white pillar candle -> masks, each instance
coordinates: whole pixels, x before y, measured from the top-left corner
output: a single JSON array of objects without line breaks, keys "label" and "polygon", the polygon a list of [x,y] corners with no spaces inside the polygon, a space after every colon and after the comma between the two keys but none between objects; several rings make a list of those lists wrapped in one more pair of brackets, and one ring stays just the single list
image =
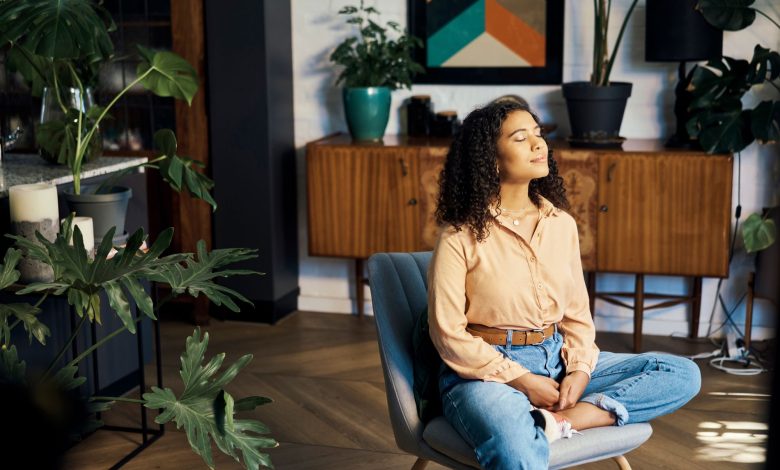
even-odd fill
[{"label": "white pillar candle", "polygon": [[[9,200],[11,225],[15,234],[35,243],[40,243],[35,234],[37,232],[51,242],[55,241],[59,228],[59,213],[56,186],[44,183],[17,185],[9,188]],[[50,282],[53,278],[53,268],[46,263],[27,257],[25,253],[19,264],[20,275],[20,281],[24,283],[39,282]]]},{"label": "white pillar candle", "polygon": [[[82,235],[84,246],[88,254],[92,255],[95,245],[93,223],[93,218],[80,216],[73,218],[73,222],[72,231],[75,232],[75,228],[78,227]],[[68,243],[73,246],[73,235],[71,235]],[[64,222],[66,218],[61,221]]]},{"label": "white pillar candle", "polygon": [[18,222],[25,221],[32,222],[38,222],[47,219],[54,221],[59,219],[59,211],[56,186],[45,183],[36,183],[32,184],[17,185],[9,187],[9,199],[11,222]]}]

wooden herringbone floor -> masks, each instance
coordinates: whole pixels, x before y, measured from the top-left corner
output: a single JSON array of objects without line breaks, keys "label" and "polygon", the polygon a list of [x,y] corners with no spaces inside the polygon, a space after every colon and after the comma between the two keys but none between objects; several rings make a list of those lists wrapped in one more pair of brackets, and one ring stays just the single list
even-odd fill
[{"label": "wooden herringbone floor", "polygon": [[[281,445],[268,451],[277,469],[410,469],[415,459],[396,449],[389,421],[373,320],[342,315],[298,312],[274,326],[237,322],[211,321],[209,353],[227,352],[227,363],[250,351],[255,359],[228,388],[233,396],[260,395],[272,397],[275,403],[258,408],[251,416],[267,424]],[[627,456],[634,469],[725,469],[760,468],[763,461],[769,393],[769,376],[741,377],[724,374],[699,361],[703,376],[703,388],[700,395],[679,412],[653,421],[654,434],[647,443]],[[106,431],[99,431],[71,450],[67,457],[67,469],[107,469],[136,444],[138,436]],[[170,428],[165,436],[123,467],[128,470],[207,468],[202,460],[190,450],[183,434]],[[179,355],[192,325],[165,321],[162,325],[164,384],[179,392]],[[645,350],[660,350],[688,354],[714,349],[709,343],[693,343],[661,337],[644,336]],[[631,335],[600,333],[597,341],[603,350],[629,351]],[[127,425],[136,405],[119,404],[104,417],[108,423]],[[237,464],[214,449],[217,469],[240,468]],[[616,468],[610,460],[581,467],[590,470]],[[426,468],[433,470],[443,468],[432,464]]]}]

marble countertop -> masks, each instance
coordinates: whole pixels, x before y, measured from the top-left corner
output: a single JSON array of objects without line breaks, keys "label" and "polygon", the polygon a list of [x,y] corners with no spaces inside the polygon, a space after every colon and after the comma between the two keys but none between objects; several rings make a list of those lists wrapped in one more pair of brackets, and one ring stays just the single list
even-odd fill
[{"label": "marble countertop", "polygon": [[[58,185],[73,182],[73,177],[71,171],[66,165],[55,165],[47,162],[39,156],[34,154],[11,154],[5,153],[0,164],[0,198],[8,196],[8,187],[20,184],[39,183],[43,182]],[[147,157],[101,157],[82,166],[82,180],[119,171],[148,161]]]}]

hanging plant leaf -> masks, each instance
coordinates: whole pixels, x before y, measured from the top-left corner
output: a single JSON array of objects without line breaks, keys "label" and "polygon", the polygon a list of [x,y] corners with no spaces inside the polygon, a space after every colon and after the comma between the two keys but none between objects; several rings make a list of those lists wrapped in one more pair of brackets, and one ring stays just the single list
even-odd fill
[{"label": "hanging plant leaf", "polygon": [[754,49],[754,54],[750,64],[749,71],[746,78],[748,83],[753,84],[759,84],[767,80],[774,81],[780,74],[780,54],[774,51],[764,48],[757,44]]},{"label": "hanging plant leaf", "polygon": [[15,346],[6,347],[4,344],[0,349],[0,380],[7,384],[22,385],[26,385],[26,365],[24,361],[20,360]]},{"label": "hanging plant leaf", "polygon": [[764,219],[759,214],[753,213],[745,221],[742,230],[743,241],[747,252],[752,253],[766,249],[774,243],[776,239],[776,227],[773,220],[768,218]]},{"label": "hanging plant leaf", "polygon": [[754,0],[700,0],[695,8],[701,12],[707,22],[719,29],[730,31],[737,31],[745,28],[753,23],[755,19],[756,13],[754,9],[749,7],[754,3]]},{"label": "hanging plant leaf", "polygon": [[735,110],[720,112],[704,111],[693,116],[688,122],[687,128],[690,135],[698,139],[703,149],[708,153],[734,153],[742,150],[752,143],[754,139],[751,130],[751,110]]},{"label": "hanging plant leaf", "polygon": [[757,107],[752,110],[751,121],[751,130],[757,141],[763,144],[774,143],[780,141],[780,102],[776,101],[763,101]]},{"label": "hanging plant leaf", "polygon": [[146,88],[159,96],[168,97],[184,100],[190,105],[198,87],[197,75],[194,68],[182,57],[172,52],[166,51],[155,51],[138,45],[142,60],[137,69],[137,75],[140,76],[150,71],[149,75],[140,83]]}]

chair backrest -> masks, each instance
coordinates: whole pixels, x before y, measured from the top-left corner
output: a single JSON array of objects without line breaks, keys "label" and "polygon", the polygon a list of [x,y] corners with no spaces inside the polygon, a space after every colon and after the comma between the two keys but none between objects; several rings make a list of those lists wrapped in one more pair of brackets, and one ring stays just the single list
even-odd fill
[{"label": "chair backrest", "polygon": [[396,442],[399,448],[407,452],[419,455],[424,426],[417,414],[413,390],[413,359],[412,332],[417,319],[427,306],[427,273],[432,253],[427,251],[418,253],[377,253],[368,260],[369,281],[388,402],[389,411]]}]

